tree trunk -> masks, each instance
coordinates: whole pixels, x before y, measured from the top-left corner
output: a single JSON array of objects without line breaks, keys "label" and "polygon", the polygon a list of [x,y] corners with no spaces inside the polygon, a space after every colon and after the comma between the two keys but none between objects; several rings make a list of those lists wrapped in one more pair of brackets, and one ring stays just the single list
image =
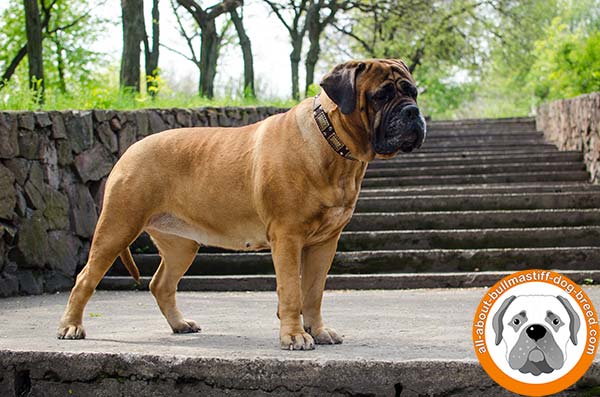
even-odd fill
[{"label": "tree trunk", "polygon": [[319,42],[321,31],[312,32],[309,28],[309,38],[310,44],[305,61],[306,75],[305,94],[306,96],[310,87],[314,82],[314,79],[316,64],[318,62],[320,54],[320,46]]},{"label": "tree trunk", "polygon": [[57,67],[58,74],[59,80],[59,88],[62,94],[67,92],[66,86],[65,75],[65,67],[63,55],[63,48],[61,43],[58,39],[53,41],[56,47]]},{"label": "tree trunk", "polygon": [[122,10],[123,40],[123,49],[121,62],[120,81],[121,87],[140,92],[140,44],[144,38],[145,30],[143,12],[143,0],[121,0]]},{"label": "tree trunk", "polygon": [[211,99],[214,97],[214,81],[216,74],[216,66],[218,54],[218,47],[219,40],[214,19],[212,19],[207,21],[205,25],[201,27],[202,33],[201,39],[200,70],[199,95]]},{"label": "tree trunk", "polygon": [[244,67],[244,83],[243,96],[249,98],[256,98],[254,82],[253,56],[250,39],[247,35],[243,23],[243,18],[238,14],[236,8],[230,11],[231,18],[234,24],[239,40],[239,42],[242,52]]},{"label": "tree trunk", "polygon": [[27,46],[27,50],[29,69],[29,74],[30,88],[36,92],[40,102],[43,102],[44,90],[43,54],[42,39],[42,28],[37,0],[24,0],[24,4],[26,21]]},{"label": "tree trunk", "polygon": [[295,101],[300,99],[299,88],[299,64],[301,60],[302,42],[303,37],[292,37],[292,51],[290,54],[291,71],[292,83],[292,97]]},{"label": "tree trunk", "polygon": [[147,92],[153,96],[157,94],[158,84],[156,80],[158,73],[159,48],[160,42],[160,27],[159,0],[153,0],[152,15],[152,44],[151,47],[147,35],[145,35],[144,43],[145,49],[145,60],[146,76],[152,76],[153,78],[146,81]]}]

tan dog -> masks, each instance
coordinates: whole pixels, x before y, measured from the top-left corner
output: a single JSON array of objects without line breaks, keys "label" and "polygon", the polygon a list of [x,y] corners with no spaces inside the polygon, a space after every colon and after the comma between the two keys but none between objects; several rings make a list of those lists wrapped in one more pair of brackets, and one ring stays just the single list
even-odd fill
[{"label": "tan dog", "polygon": [[[58,338],[77,339],[86,337],[82,322],[84,308],[96,287],[119,255],[134,278],[139,279],[139,273],[132,259],[128,246],[144,231],[149,233],[161,253],[162,261],[150,284],[150,289],[173,331],[177,333],[197,332],[201,329],[193,321],[185,319],[177,307],[175,295],[178,282],[188,269],[201,245],[214,246],[237,250],[271,249],[276,274],[281,347],[285,349],[313,349],[315,344],[342,343],[342,337],[333,329],[325,326],[321,314],[321,302],[327,274],[332,262],[341,232],[352,216],[368,162],[376,158],[389,158],[401,151],[408,152],[422,144],[425,133],[424,120],[416,105],[417,93],[413,79],[404,63],[396,60],[349,61],[337,66],[323,78],[321,97],[307,99],[286,113],[272,116],[255,124],[238,128],[188,128],[165,131],[148,137],[131,146],[116,164],[107,181],[103,207],[94,235],[87,264],[78,276],[58,330]],[[314,103],[321,106],[313,111]]]}]

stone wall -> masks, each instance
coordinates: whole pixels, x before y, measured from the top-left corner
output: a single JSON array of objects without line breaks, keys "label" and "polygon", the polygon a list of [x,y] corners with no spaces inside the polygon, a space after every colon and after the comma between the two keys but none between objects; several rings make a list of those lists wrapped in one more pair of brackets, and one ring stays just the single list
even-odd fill
[{"label": "stone wall", "polygon": [[555,101],[540,106],[537,113],[536,122],[537,129],[543,131],[546,139],[557,145],[560,150],[572,150],[581,151],[592,181],[597,184],[600,180],[600,91],[590,94],[582,95],[575,98]]},{"label": "stone wall", "polygon": [[195,126],[236,126],[250,124],[286,109],[262,107],[258,108],[211,108],[125,111],[9,112],[0,112],[0,297],[21,294],[35,294],[66,289],[72,286],[74,276],[85,263],[98,215],[100,201],[107,175],[118,158],[130,145],[148,135],[171,128]]}]

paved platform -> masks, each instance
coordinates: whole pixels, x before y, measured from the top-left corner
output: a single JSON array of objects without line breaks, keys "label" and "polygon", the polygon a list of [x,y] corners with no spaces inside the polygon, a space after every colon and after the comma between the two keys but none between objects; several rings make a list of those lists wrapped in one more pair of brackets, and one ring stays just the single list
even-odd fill
[{"label": "paved platform", "polygon": [[[149,293],[142,291],[97,291],[88,305],[84,322],[89,338],[80,341],[58,340],[55,336],[56,325],[67,300],[67,293],[0,299],[0,395],[22,394],[31,395],[131,395],[187,395],[191,394],[270,395],[480,395],[484,393],[508,395],[490,380],[477,363],[470,341],[470,327],[475,308],[485,289],[448,289],[344,291],[327,291],[324,301],[325,320],[345,336],[343,345],[319,346],[313,351],[279,351],[276,293],[272,292],[180,292],[179,305],[188,318],[196,320],[203,329],[199,334],[173,335]],[[600,384],[600,364],[596,361],[576,392],[589,392]],[[586,290],[597,304],[600,300],[600,286],[587,286]]]}]

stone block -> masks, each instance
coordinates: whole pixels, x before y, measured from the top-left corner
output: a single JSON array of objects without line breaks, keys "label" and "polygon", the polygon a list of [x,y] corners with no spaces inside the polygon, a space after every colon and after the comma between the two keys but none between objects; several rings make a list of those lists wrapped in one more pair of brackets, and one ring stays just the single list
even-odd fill
[{"label": "stone block", "polygon": [[92,238],[98,218],[95,203],[87,187],[81,184],[72,184],[67,187],[67,193],[71,207],[70,216],[71,230],[77,235],[83,238]]},{"label": "stone block", "polygon": [[70,165],[73,161],[73,156],[70,144],[68,140],[56,140],[55,143],[57,154],[57,160],[59,165],[64,167]]},{"label": "stone block", "polygon": [[32,162],[28,179],[24,186],[24,190],[28,205],[35,209],[39,209],[43,210],[45,208],[44,197],[46,187],[44,183],[43,169],[39,162]]},{"label": "stone block", "polygon": [[18,116],[18,123],[20,128],[26,130],[33,131],[35,127],[35,121],[34,114],[31,112],[21,112]]},{"label": "stone block", "polygon": [[68,229],[69,225],[69,205],[68,198],[62,193],[57,190],[51,188],[47,188],[44,196],[45,204],[45,208],[43,213],[49,229],[51,230],[58,229]]},{"label": "stone block", "polygon": [[35,116],[36,126],[41,127],[39,128],[44,128],[48,127],[52,125],[52,122],[48,113],[49,112],[35,112]]},{"label": "stone block", "polygon": [[65,115],[60,112],[51,112],[50,116],[52,123],[52,138],[57,139],[67,139],[66,127],[64,119]]},{"label": "stone block", "polygon": [[93,145],[93,131],[92,116],[90,111],[74,111],[67,119],[65,123],[68,138],[71,144],[72,151],[77,154],[89,148]]},{"label": "stone block", "polygon": [[0,218],[5,219],[12,219],[16,203],[16,192],[14,184],[15,180],[14,174],[7,168],[0,164]]},{"label": "stone block", "polygon": [[20,130],[18,135],[19,147],[19,151],[21,156],[28,159],[32,159],[37,160],[42,159],[43,155],[43,144],[42,135],[37,131]]},{"label": "stone block", "polygon": [[27,270],[17,270],[17,277],[19,284],[19,292],[30,295],[38,295],[43,293],[44,289],[44,278],[39,272],[26,269]]},{"label": "stone block", "polygon": [[24,185],[27,179],[30,170],[31,162],[23,158],[13,158],[15,159],[5,160],[4,165],[9,169],[10,169],[14,176],[17,183],[22,186]]},{"label": "stone block", "polygon": [[52,269],[59,271],[66,275],[74,276],[79,262],[79,257],[78,255],[82,245],[80,239],[68,231],[50,231],[48,235],[50,254],[48,259],[48,263]]},{"label": "stone block", "polygon": [[114,163],[111,153],[100,143],[96,143],[92,148],[81,153],[75,157],[74,162],[75,167],[81,179],[84,183],[90,181],[97,181],[108,175]]},{"label": "stone block", "polygon": [[48,253],[48,244],[47,225],[42,212],[38,210],[33,213],[32,217],[22,221],[17,234],[17,248],[25,262],[19,263],[19,267],[43,267],[46,262]]},{"label": "stone block", "polygon": [[129,147],[136,142],[136,131],[134,125],[131,123],[126,123],[123,127],[118,133],[118,145],[119,149],[118,153],[119,157],[122,156]]},{"label": "stone block", "polygon": [[148,116],[150,131],[150,133],[155,133],[163,131],[167,129],[167,127],[165,123],[157,110],[151,109],[153,110],[148,110]]},{"label": "stone block", "polygon": [[118,143],[117,136],[110,127],[106,121],[97,125],[96,129],[96,133],[101,143],[112,153],[117,153],[118,149]]},{"label": "stone block", "polygon": [[71,289],[74,284],[74,276],[69,276],[57,271],[50,271],[45,274],[45,283],[44,288],[45,292],[50,293],[54,293],[58,291],[67,291]]},{"label": "stone block", "polygon": [[149,127],[149,122],[148,115],[146,110],[139,110],[135,112],[135,118],[137,137],[139,138],[147,136],[150,132]]},{"label": "stone block", "polygon": [[7,113],[0,113],[0,158],[6,159],[15,157],[19,155],[19,148],[18,135],[17,120],[14,115]]}]

